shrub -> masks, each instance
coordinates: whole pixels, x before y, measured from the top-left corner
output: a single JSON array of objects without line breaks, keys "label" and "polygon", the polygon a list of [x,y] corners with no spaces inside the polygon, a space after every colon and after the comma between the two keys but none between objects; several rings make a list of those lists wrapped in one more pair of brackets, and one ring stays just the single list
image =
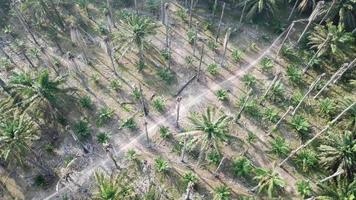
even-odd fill
[{"label": "shrub", "polygon": [[165,106],[166,100],[162,97],[156,97],[153,101],[153,107],[159,112],[163,112],[165,110]]},{"label": "shrub", "polygon": [[210,151],[207,156],[207,158],[208,162],[213,164],[217,166],[220,162],[222,158],[220,154],[215,150],[211,151]]},{"label": "shrub", "polygon": [[43,187],[47,186],[48,183],[47,182],[44,176],[42,175],[37,175],[36,177],[35,175],[34,181],[34,185],[38,187]]},{"label": "shrub", "polygon": [[262,70],[267,72],[271,71],[272,68],[273,70],[274,65],[273,60],[267,57],[263,57],[265,58],[262,58],[260,62],[260,66]]},{"label": "shrub", "polygon": [[184,22],[188,21],[187,20],[188,15],[187,14],[187,10],[183,8],[181,8],[177,10],[177,16]]},{"label": "shrub", "polygon": [[293,65],[292,65],[288,66],[288,67],[286,72],[290,82],[294,84],[298,84],[301,83],[302,77],[302,71],[300,69]]},{"label": "shrub", "polygon": [[83,120],[80,120],[74,124],[73,129],[74,132],[77,136],[79,140],[84,140],[89,138],[91,131],[89,127],[89,123],[88,122]]},{"label": "shrub", "polygon": [[119,82],[121,81],[119,81],[115,79],[116,80],[112,80],[110,83],[110,88],[113,90],[117,91],[121,89],[122,88],[122,84]]},{"label": "shrub", "polygon": [[207,70],[210,74],[214,76],[218,74],[219,69],[217,64],[213,63],[214,64],[209,64],[207,68]]},{"label": "shrub", "polygon": [[210,39],[208,42],[207,47],[208,45],[208,48],[212,50],[216,50],[218,46],[215,40],[214,39]]},{"label": "shrub", "polygon": [[302,180],[298,180],[296,184],[297,189],[298,193],[302,196],[303,199],[305,199],[311,196],[313,191],[312,192],[312,188],[309,181]]},{"label": "shrub", "polygon": [[216,97],[217,95],[218,100],[223,101],[227,101],[228,99],[228,92],[226,90],[222,89],[218,90],[216,93]]},{"label": "shrub", "polygon": [[183,176],[183,179],[184,187],[187,187],[190,182],[194,184],[196,184],[198,181],[198,177],[191,171],[186,172]]},{"label": "shrub", "polygon": [[263,119],[268,121],[272,123],[276,123],[278,120],[278,112],[276,111],[272,108],[266,108],[264,111],[263,115]]},{"label": "shrub", "polygon": [[160,78],[165,82],[168,84],[171,84],[173,82],[174,78],[174,76],[171,70],[167,68],[161,68],[163,69],[159,69],[157,73]]},{"label": "shrub", "polygon": [[159,133],[161,138],[164,139],[169,139],[167,138],[171,137],[171,133],[168,127],[164,126],[160,126],[159,129]]},{"label": "shrub", "polygon": [[234,49],[232,53],[232,58],[235,63],[237,63],[241,61],[243,54],[243,52],[242,51],[238,49]]},{"label": "shrub", "polygon": [[195,44],[193,43],[197,40],[196,35],[196,30],[194,29],[189,29],[187,33],[188,38],[188,42],[191,44]]},{"label": "shrub", "polygon": [[98,85],[100,83],[100,79],[99,74],[94,74],[91,76],[91,80],[95,83],[94,84]]},{"label": "shrub", "polygon": [[308,133],[310,126],[309,122],[302,116],[301,115],[297,115],[293,117],[291,123],[292,127],[297,131],[299,137],[303,140],[305,140],[307,136],[308,138],[309,133]]},{"label": "shrub", "polygon": [[272,100],[283,99],[284,97],[285,88],[283,83],[280,81],[278,81],[272,86],[271,91],[271,96]]},{"label": "shrub", "polygon": [[138,100],[140,100],[142,94],[141,93],[140,89],[136,87],[135,87],[132,92],[132,94],[133,98],[137,101]]},{"label": "shrub", "polygon": [[278,156],[283,157],[287,155],[290,151],[289,144],[287,144],[285,139],[279,136],[277,137],[271,141],[270,140],[271,149],[271,153]]},{"label": "shrub", "polygon": [[127,119],[122,122],[121,128],[126,128],[132,130],[136,129],[137,127],[137,125],[133,117],[131,117]]},{"label": "shrub", "polygon": [[171,51],[168,49],[164,49],[161,51],[161,55],[164,59],[165,60],[167,61],[171,59]]},{"label": "shrub", "polygon": [[261,116],[261,114],[258,104],[256,100],[249,100],[246,104],[244,111],[247,114],[256,119],[260,118]]},{"label": "shrub", "polygon": [[239,177],[241,176],[246,177],[252,173],[253,169],[253,168],[252,164],[250,160],[243,156],[241,157],[239,157],[233,160],[232,166],[234,175]]},{"label": "shrub", "polygon": [[168,162],[161,157],[159,157],[155,159],[155,163],[154,166],[156,171],[162,173],[164,173],[168,171],[169,167]]},{"label": "shrub", "polygon": [[302,150],[298,152],[299,153],[295,156],[294,160],[297,165],[303,172],[307,172],[311,170],[312,168],[317,167],[318,161],[318,156],[315,151],[314,151],[310,149],[302,149]]},{"label": "shrub", "polygon": [[81,107],[86,109],[90,109],[94,106],[93,105],[91,98],[88,96],[84,96],[80,98],[79,101]]},{"label": "shrub", "polygon": [[97,117],[97,125],[100,126],[104,125],[105,124],[111,120],[114,115],[114,110],[111,109],[107,107],[102,107],[104,108],[101,108]]},{"label": "shrub", "polygon": [[335,112],[336,108],[336,106],[334,100],[331,99],[327,97],[327,98],[319,100],[319,109],[322,114],[329,116]]},{"label": "shrub", "polygon": [[185,61],[188,66],[192,66],[194,62],[194,60],[192,56],[186,56],[185,59]]},{"label": "shrub", "polygon": [[251,87],[251,88],[255,86],[257,81],[256,80],[256,79],[253,75],[249,74],[245,74],[242,78],[243,83],[244,81],[245,86],[250,87]]},{"label": "shrub", "polygon": [[105,132],[99,132],[101,133],[97,134],[96,138],[98,143],[101,144],[107,144],[110,138],[109,134]]}]

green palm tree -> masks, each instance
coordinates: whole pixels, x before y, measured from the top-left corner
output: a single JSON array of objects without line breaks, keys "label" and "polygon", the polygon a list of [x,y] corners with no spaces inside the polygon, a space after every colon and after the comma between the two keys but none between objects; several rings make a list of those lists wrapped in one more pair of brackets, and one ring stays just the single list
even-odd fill
[{"label": "green palm tree", "polygon": [[169,170],[169,166],[168,162],[161,157],[159,157],[155,159],[155,163],[154,166],[156,171],[162,173],[164,173],[168,171]]},{"label": "green palm tree", "polygon": [[298,10],[303,12],[312,10],[316,5],[318,0],[296,0],[298,4]]},{"label": "green palm tree", "polygon": [[284,180],[282,179],[276,171],[271,169],[258,168],[254,171],[256,172],[256,176],[253,178],[259,182],[257,186],[251,190],[254,190],[258,189],[258,193],[267,192],[268,197],[271,198],[273,197],[276,192],[284,188],[285,184]]},{"label": "green palm tree", "polygon": [[320,155],[319,155],[322,166],[331,171],[335,172],[342,169],[346,172],[347,177],[353,177],[356,172],[355,165],[356,167],[356,139],[355,134],[350,131],[346,131],[341,134],[330,134],[326,139],[326,143],[319,146]]},{"label": "green palm tree", "polygon": [[123,17],[123,28],[120,28],[121,32],[117,35],[116,35],[115,39],[124,44],[121,45],[124,46],[130,46],[132,42],[133,42],[138,50],[139,64],[139,69],[141,69],[144,64],[144,53],[145,47],[149,46],[148,45],[147,41],[147,37],[156,33],[155,29],[158,27],[151,19],[146,17],[134,14],[129,14],[124,16]]},{"label": "green palm tree", "polygon": [[225,141],[228,139],[229,125],[233,118],[229,116],[222,112],[217,112],[216,107],[207,107],[206,112],[201,114],[197,113],[192,113],[190,117],[188,118],[193,126],[191,131],[181,134],[182,136],[186,135],[194,137],[193,138],[192,142],[198,144],[198,142],[201,146],[198,162],[198,165],[202,159],[203,154],[209,147],[213,147],[219,153],[219,142]]},{"label": "green palm tree", "polygon": [[213,200],[229,200],[231,195],[231,189],[228,187],[224,185],[221,185],[214,189],[214,196]]},{"label": "green palm tree", "polygon": [[317,194],[318,194],[316,198],[318,199],[325,200],[350,200],[355,198],[356,194],[356,179],[351,182],[344,178],[340,178],[342,179],[338,179],[335,181],[330,181],[326,184],[318,184],[319,190]]},{"label": "green palm tree", "polygon": [[351,60],[356,53],[356,49],[354,45],[349,45],[355,43],[355,39],[350,32],[346,32],[342,25],[338,26],[333,25],[331,21],[325,25],[317,25],[308,37],[309,43],[312,46],[310,47],[320,51],[316,57],[324,56],[324,55],[341,62],[347,62],[350,58]]},{"label": "green palm tree", "polygon": [[11,116],[0,116],[0,157],[6,161],[10,161],[14,160],[22,164],[26,155],[31,151],[31,145],[34,140],[38,139],[37,131],[35,125],[29,117],[24,114],[20,115],[16,112]]},{"label": "green palm tree", "polygon": [[128,199],[132,199],[135,197],[135,193],[132,186],[131,187],[131,182],[126,173],[120,174],[122,175],[117,175],[108,177],[104,173],[100,172],[95,172],[95,178],[98,189],[97,193],[94,195],[94,199],[97,200],[115,200]]},{"label": "green palm tree", "polygon": [[258,16],[263,16],[272,17],[276,11],[277,8],[280,1],[281,0],[245,0],[239,3],[240,8],[241,7],[245,6],[246,3],[246,5],[245,10],[246,8],[246,18],[248,19],[252,19]]},{"label": "green palm tree", "polygon": [[48,71],[44,70],[33,77],[29,74],[21,73],[13,75],[10,79],[10,88],[22,97],[23,101],[22,104],[26,107],[41,108],[46,111],[48,109],[52,112],[56,112],[59,107],[61,102],[66,95],[71,91],[76,90],[73,88],[62,88],[62,86],[65,82],[65,78],[60,76],[54,79],[51,78]]}]

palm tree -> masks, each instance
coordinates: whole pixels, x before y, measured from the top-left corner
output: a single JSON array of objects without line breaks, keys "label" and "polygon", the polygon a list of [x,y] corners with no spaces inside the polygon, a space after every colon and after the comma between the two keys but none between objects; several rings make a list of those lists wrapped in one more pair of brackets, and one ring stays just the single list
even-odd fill
[{"label": "palm tree", "polygon": [[255,18],[257,16],[263,16],[272,17],[274,14],[278,6],[278,3],[281,1],[279,0],[245,0],[239,3],[240,8],[241,7],[245,7],[246,11],[246,18],[249,19]]},{"label": "palm tree", "polygon": [[8,161],[14,160],[22,164],[24,160],[22,159],[30,152],[32,152],[31,147],[32,141],[38,139],[37,135],[37,131],[35,125],[31,120],[31,119],[24,114],[20,115],[16,112],[11,116],[0,116],[0,155],[3,160]]},{"label": "palm tree", "polygon": [[224,185],[221,185],[214,189],[214,196],[213,200],[229,200],[231,195],[231,189],[228,187]]},{"label": "palm tree", "polygon": [[344,178],[340,178],[342,179],[338,179],[335,181],[329,181],[328,184],[319,184],[319,189],[317,197],[317,199],[330,200],[347,200],[355,198],[356,194],[356,179],[351,182]]},{"label": "palm tree", "polygon": [[169,167],[169,166],[168,162],[161,157],[159,157],[155,159],[155,163],[154,166],[156,171],[162,173],[164,173],[168,171]]},{"label": "palm tree", "polygon": [[196,113],[192,113],[190,117],[188,118],[193,126],[191,131],[180,134],[183,136],[193,136],[193,142],[200,143],[201,147],[199,155],[198,165],[202,159],[203,154],[209,147],[213,147],[219,153],[219,149],[218,142],[226,141],[229,136],[228,134],[229,130],[229,125],[233,118],[229,116],[222,112],[217,112],[216,107],[207,107],[206,112],[200,114]]},{"label": "palm tree", "polygon": [[310,46],[318,51],[317,57],[328,56],[332,59],[336,58],[336,60],[341,62],[345,62],[352,58],[356,53],[356,48],[352,45],[355,41],[355,39],[350,32],[346,32],[342,25],[336,26],[330,22],[325,25],[326,26],[320,25],[315,26],[313,30],[308,37],[309,42]]},{"label": "palm tree", "polygon": [[121,31],[115,38],[119,40],[119,42],[123,42],[122,46],[130,46],[132,42],[135,44],[139,52],[138,53],[139,61],[138,66],[139,64],[139,69],[142,69],[144,65],[144,52],[145,46],[146,48],[148,44],[146,40],[149,35],[151,35],[155,34],[155,30],[158,26],[149,18],[142,16],[134,14],[130,14],[126,16],[124,16],[123,21],[124,27],[120,29]]},{"label": "palm tree", "polygon": [[258,168],[254,171],[256,172],[256,177],[255,175],[254,179],[260,182],[258,184],[255,188],[251,189],[254,191],[257,189],[258,189],[258,193],[267,192],[269,198],[272,198],[275,192],[284,188],[285,184],[284,180],[283,180],[275,170],[271,169]]},{"label": "palm tree", "polygon": [[327,138],[327,143],[320,145],[319,148],[320,154],[319,154],[322,166],[331,171],[335,172],[342,169],[346,172],[347,177],[352,178],[356,171],[354,167],[356,164],[356,143],[355,134],[350,131],[346,131],[341,134],[330,134]]},{"label": "palm tree", "polygon": [[95,200],[112,200],[127,199],[131,199],[135,197],[135,195],[132,185],[131,187],[131,182],[126,173],[124,173],[120,175],[113,175],[109,177],[107,177],[104,173],[100,172],[95,172],[95,179],[97,184],[98,190],[94,197]]},{"label": "palm tree", "polygon": [[298,1],[298,10],[304,12],[309,10],[309,11],[313,9],[316,5],[317,1],[321,1],[319,0],[295,0]]},{"label": "palm tree", "polygon": [[23,100],[22,104],[28,107],[33,107],[37,108],[39,107],[45,109],[49,108],[51,112],[56,112],[59,107],[61,102],[66,95],[71,91],[76,90],[73,88],[64,88],[60,87],[65,83],[64,77],[60,76],[54,79],[51,78],[48,71],[44,70],[33,77],[29,74],[23,73],[16,74],[11,77],[9,87],[19,94],[20,94]]}]

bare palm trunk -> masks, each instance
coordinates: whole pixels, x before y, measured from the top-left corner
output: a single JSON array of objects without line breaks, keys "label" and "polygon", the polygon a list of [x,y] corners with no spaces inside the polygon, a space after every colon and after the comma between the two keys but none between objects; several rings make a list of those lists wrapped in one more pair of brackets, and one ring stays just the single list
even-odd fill
[{"label": "bare palm trunk", "polygon": [[307,65],[303,70],[303,73],[304,75],[312,64],[315,58],[318,57],[319,53],[323,50],[324,50],[325,45],[330,41],[330,36],[328,35],[324,42],[323,42],[321,46],[313,56],[310,60]]},{"label": "bare palm trunk", "polygon": [[109,37],[105,36],[107,37],[104,37],[104,41],[106,53],[107,53],[110,59],[113,70],[116,76],[117,75],[118,75],[115,64],[114,59],[112,53],[111,44],[110,46],[110,41]]},{"label": "bare palm trunk", "polygon": [[309,140],[304,144],[300,146],[296,149],[291,152],[283,161],[279,163],[279,167],[280,167],[293,156],[302,149],[309,145],[311,143],[317,138],[329,129],[335,122],[349,110],[354,106],[355,106],[356,103],[355,102],[350,105],[350,106],[346,108],[336,117],[325,126],[324,129],[323,129],[312,138]]},{"label": "bare palm trunk", "polygon": [[27,62],[29,63],[32,68],[37,68],[35,66],[29,58],[24,51],[26,50],[24,50],[23,49],[22,54]]},{"label": "bare palm trunk", "polygon": [[298,4],[299,0],[296,0],[296,1],[293,7],[289,16],[287,20],[290,21],[291,17],[292,17],[296,8]]},{"label": "bare palm trunk", "polygon": [[182,98],[183,97],[179,96],[176,98],[177,105],[176,118],[176,127],[179,128],[180,127],[179,124],[180,110],[180,106]]},{"label": "bare palm trunk", "polygon": [[331,179],[340,175],[346,172],[344,171],[346,170],[341,169],[339,170],[333,174],[319,181],[319,183],[321,183]]},{"label": "bare palm trunk", "polygon": [[17,67],[17,65],[14,61],[7,53],[5,50],[6,49],[2,49],[4,48],[0,46],[0,50],[9,61],[10,59],[10,61],[13,65]]},{"label": "bare palm trunk", "polygon": [[224,1],[221,14],[218,26],[216,38],[216,43],[218,40],[221,28],[221,25],[225,10],[226,3]]},{"label": "bare palm trunk", "polygon": [[304,36],[312,23],[317,15],[319,14],[319,12],[324,4],[324,1],[319,1],[316,6],[312,13],[311,14],[308,20],[308,23],[304,29],[297,42],[297,44],[301,41]]},{"label": "bare palm trunk", "polygon": [[12,96],[12,94],[10,90],[7,86],[7,85],[4,80],[1,79],[1,76],[0,79],[0,87],[10,96]]},{"label": "bare palm trunk", "polygon": [[298,109],[307,97],[311,91],[315,88],[316,85],[320,82],[321,78],[325,76],[325,73],[324,73],[320,75],[319,75],[315,81],[311,84],[308,90],[299,102],[297,106],[295,108],[292,113],[292,116],[294,116],[298,110]]},{"label": "bare palm trunk", "polygon": [[267,136],[268,134],[268,136],[272,134],[272,132],[276,130],[281,123],[286,117],[293,109],[292,105],[291,107],[290,105],[287,110],[282,116],[279,120],[271,129],[268,133]]},{"label": "bare palm trunk", "polygon": [[277,59],[281,50],[283,47],[286,41],[289,36],[289,35],[295,24],[294,20],[289,27],[285,37],[284,38],[281,44],[280,43],[280,47],[279,47],[275,56],[275,59]]},{"label": "bare palm trunk", "polygon": [[320,90],[313,98],[314,99],[316,99],[331,83],[335,84],[338,79],[349,69],[350,69],[355,66],[356,62],[356,57],[350,64],[346,63],[343,64],[332,76],[329,80]]},{"label": "bare palm trunk", "polygon": [[279,80],[281,73],[279,70],[274,77],[274,78],[267,88],[267,89],[263,95],[260,99],[261,99],[260,103],[262,106],[263,102],[267,96],[269,92],[278,80]]},{"label": "bare palm trunk", "polygon": [[218,166],[214,172],[214,176],[216,176],[217,177],[221,169],[223,164],[226,159],[226,157],[223,157],[220,162]]},{"label": "bare palm trunk", "polygon": [[186,193],[184,199],[185,200],[191,200],[191,196],[190,198],[193,188],[193,184],[194,186],[193,182],[189,182],[187,188],[186,189]]},{"label": "bare palm trunk", "polygon": [[215,14],[217,7],[217,0],[215,0],[214,3],[212,13],[212,18],[216,17],[215,16]]},{"label": "bare palm trunk", "polygon": [[336,0],[333,0],[332,3],[326,13],[322,19],[319,23],[319,25],[323,23],[325,21],[331,10],[334,6],[336,2]]},{"label": "bare palm trunk", "polygon": [[243,104],[238,112],[236,116],[235,122],[237,123],[241,116],[241,115],[245,108],[250,98],[252,93],[252,89],[250,89],[247,94],[247,96]]},{"label": "bare palm trunk", "polygon": [[204,55],[204,51],[205,45],[203,44],[201,51],[201,55],[198,69],[197,76],[197,80],[199,83],[200,79],[202,69],[201,71],[201,69]]},{"label": "bare palm trunk", "polygon": [[188,137],[186,136],[185,135],[183,147],[181,153],[181,162],[184,163],[185,161],[184,160],[186,149],[187,144],[188,140]]},{"label": "bare palm trunk", "polygon": [[195,25],[195,37],[193,45],[193,56],[195,56],[196,49],[198,38],[198,22],[196,22]]},{"label": "bare palm trunk", "polygon": [[30,36],[35,44],[39,47],[41,47],[37,40],[36,39],[34,35],[34,34],[30,28],[28,24],[22,15],[17,8],[15,4],[13,7],[16,13],[16,15],[19,20],[24,28],[30,35]]},{"label": "bare palm trunk", "polygon": [[193,0],[190,0],[189,15],[189,28],[191,28],[192,24],[192,14],[193,4]]},{"label": "bare palm trunk", "polygon": [[231,28],[228,28],[225,36],[223,47],[223,53],[220,59],[221,59],[221,61],[220,66],[223,67],[224,67],[226,53],[229,40],[229,39],[231,32]]},{"label": "bare palm trunk", "polygon": [[138,7],[137,0],[134,0],[134,4],[136,13],[138,16],[139,12]]},{"label": "bare palm trunk", "polygon": [[245,12],[246,4],[247,6],[247,1],[245,1],[244,4],[242,11],[242,13],[240,17],[239,23],[241,24],[243,20]]}]

